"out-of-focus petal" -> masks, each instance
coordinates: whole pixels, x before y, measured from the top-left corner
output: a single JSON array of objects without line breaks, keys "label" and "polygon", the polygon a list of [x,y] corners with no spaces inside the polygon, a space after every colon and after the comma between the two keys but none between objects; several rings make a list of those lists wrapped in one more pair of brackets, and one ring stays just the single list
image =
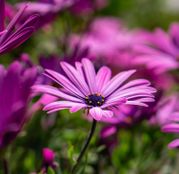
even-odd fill
[{"label": "out-of-focus petal", "polygon": [[172,149],[177,148],[179,148],[179,139],[176,139],[172,141],[172,142],[168,144],[168,147]]}]

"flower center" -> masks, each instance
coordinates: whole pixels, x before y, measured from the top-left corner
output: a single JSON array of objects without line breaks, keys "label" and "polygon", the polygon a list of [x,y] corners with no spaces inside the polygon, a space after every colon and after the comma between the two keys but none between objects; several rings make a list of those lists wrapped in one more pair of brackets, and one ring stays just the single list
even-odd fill
[{"label": "flower center", "polygon": [[99,94],[92,94],[87,96],[86,95],[85,100],[86,104],[96,107],[97,106],[101,106],[104,102],[105,101],[103,96]]}]

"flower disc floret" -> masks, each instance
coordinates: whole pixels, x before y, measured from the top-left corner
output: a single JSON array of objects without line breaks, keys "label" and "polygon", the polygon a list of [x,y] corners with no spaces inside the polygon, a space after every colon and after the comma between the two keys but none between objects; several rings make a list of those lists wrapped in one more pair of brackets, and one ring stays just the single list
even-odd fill
[{"label": "flower disc floret", "polygon": [[102,106],[105,100],[103,96],[97,93],[96,94],[92,94],[85,97],[85,103],[92,106],[96,107],[97,106]]}]

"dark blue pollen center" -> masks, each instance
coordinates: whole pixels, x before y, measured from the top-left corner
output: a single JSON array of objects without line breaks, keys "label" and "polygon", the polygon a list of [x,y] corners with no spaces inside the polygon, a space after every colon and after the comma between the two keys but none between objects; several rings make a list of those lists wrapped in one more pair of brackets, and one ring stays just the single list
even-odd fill
[{"label": "dark blue pollen center", "polygon": [[94,94],[86,96],[85,100],[86,104],[96,107],[94,106],[101,106],[104,102],[104,97],[99,94]]}]

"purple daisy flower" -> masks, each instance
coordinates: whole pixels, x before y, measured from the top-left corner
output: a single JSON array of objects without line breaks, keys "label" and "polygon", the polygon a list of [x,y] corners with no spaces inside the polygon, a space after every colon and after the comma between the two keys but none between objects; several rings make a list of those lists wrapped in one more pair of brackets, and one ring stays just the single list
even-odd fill
[{"label": "purple daisy flower", "polygon": [[24,65],[17,61],[15,61],[9,66],[7,70],[1,65],[0,66],[0,75],[1,73],[0,80],[0,149],[6,147],[17,135],[20,131],[22,127],[27,120],[32,114],[32,108],[28,109],[29,99],[30,101],[31,90],[31,86],[34,85],[36,79],[37,73],[37,69],[33,67],[34,68],[24,68]]},{"label": "purple daisy flower", "polygon": [[1,54],[5,53],[14,48],[18,46],[28,39],[32,34],[34,32],[36,23],[39,16],[39,15],[36,14],[32,15],[27,19],[21,25],[16,28],[16,26],[24,12],[27,6],[27,5],[20,9],[16,15],[14,17],[6,28],[5,27],[5,4],[4,0],[1,0],[0,3],[0,54]]},{"label": "purple daisy flower", "polygon": [[135,51],[139,53],[138,54],[135,59],[135,62],[138,64],[146,65],[146,67],[153,70],[158,73],[162,73],[170,70],[174,70],[179,68],[179,63],[178,59],[179,53],[179,24],[177,23],[173,23],[170,27],[169,31],[168,33],[159,28],[155,30],[155,31],[151,33],[147,32],[143,33],[145,38],[143,43],[135,46]]},{"label": "purple daisy flower", "polygon": [[96,18],[89,26],[87,31],[85,33],[78,35],[80,34],[72,34],[70,38],[70,44],[72,48],[75,43],[80,43],[80,45],[79,45],[81,49],[86,48],[90,49],[89,50],[89,57],[92,59],[98,60],[99,62],[103,62],[109,66],[118,67],[124,70],[124,68],[130,69],[130,68],[134,66],[133,61],[130,60],[134,58],[133,46],[141,42],[142,42],[141,31],[136,31],[138,30],[131,31],[124,26],[121,21],[120,22],[117,18],[109,17],[99,17],[101,18]]},{"label": "purple daisy flower", "polygon": [[89,59],[84,58],[81,62],[76,62],[74,67],[69,64],[65,62],[61,62],[60,65],[66,75],[63,75],[54,71],[46,69],[44,74],[59,84],[62,87],[58,89],[58,88],[47,85],[35,85],[33,88],[34,92],[39,92],[49,94],[57,97],[61,99],[61,101],[57,101],[46,105],[43,109],[50,113],[69,108],[70,112],[76,112],[81,109],[85,109],[90,116],[96,120],[101,120],[102,117],[113,117],[113,112],[111,108],[116,107],[122,104],[135,105],[143,106],[147,106],[146,102],[154,102],[154,97],[152,93],[156,92],[155,88],[150,87],[150,82],[144,79],[133,80],[125,84],[123,84],[136,70],[125,71],[118,74],[111,79],[111,71],[108,67],[102,66],[96,74],[94,67],[92,63]]},{"label": "purple daisy flower", "polygon": [[165,96],[161,98],[158,102],[155,107],[156,112],[155,113],[151,118],[151,123],[153,124],[157,124],[161,126],[162,126],[172,121],[170,120],[174,118],[178,115],[179,117],[179,112],[178,105],[179,97],[177,93],[175,93],[169,96]]}]

